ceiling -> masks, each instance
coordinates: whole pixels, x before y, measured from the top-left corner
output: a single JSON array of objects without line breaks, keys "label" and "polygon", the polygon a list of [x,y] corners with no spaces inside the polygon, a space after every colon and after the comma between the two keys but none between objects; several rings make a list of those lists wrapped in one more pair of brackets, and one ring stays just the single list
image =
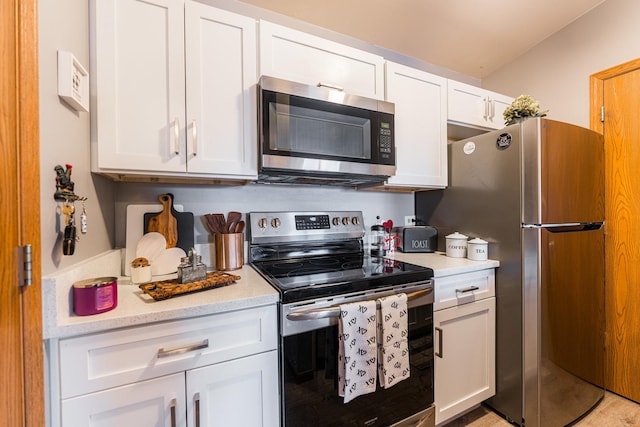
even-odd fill
[{"label": "ceiling", "polygon": [[242,0],[242,1],[365,41],[396,52],[469,76],[481,79],[519,56],[540,42],[606,0],[394,0]]}]

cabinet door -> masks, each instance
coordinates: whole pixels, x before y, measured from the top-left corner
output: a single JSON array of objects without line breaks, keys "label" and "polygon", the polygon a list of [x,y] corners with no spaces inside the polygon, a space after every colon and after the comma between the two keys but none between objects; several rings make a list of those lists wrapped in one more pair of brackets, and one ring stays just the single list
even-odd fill
[{"label": "cabinet door", "polygon": [[185,171],[185,139],[183,129],[185,125],[184,18],[184,3],[180,1],[154,0],[92,0],[92,40],[91,71],[92,99],[95,103],[92,107],[92,166],[94,171],[106,170]]},{"label": "cabinet door", "polygon": [[186,427],[185,416],[185,382],[184,372],[152,380],[136,383],[78,397],[62,400],[62,406],[61,425],[65,427],[102,427],[125,426]]},{"label": "cabinet door", "polygon": [[445,188],[447,183],[447,79],[391,62],[386,62],[386,100],[395,103],[395,121],[396,175],[388,179],[388,186],[408,187]]},{"label": "cabinet door", "polygon": [[279,427],[278,363],[276,350],[267,352],[218,364],[193,370],[187,372],[187,397],[188,401],[187,420],[189,426],[234,426]]},{"label": "cabinet door", "polygon": [[505,122],[503,114],[506,108],[510,106],[514,100],[513,98],[493,92],[491,92],[491,97],[493,104],[493,117],[492,122],[495,129],[499,129],[505,126]]},{"label": "cabinet door", "polygon": [[448,84],[448,120],[460,124],[481,127],[491,129],[499,129],[504,127],[504,119],[502,114],[505,108],[510,105],[513,99],[481,88],[455,81],[449,79]]},{"label": "cabinet door", "polygon": [[257,70],[256,23],[254,19],[235,14],[195,2],[186,2],[186,79],[187,101],[187,172],[192,173],[202,173],[221,177],[257,179],[256,94]]},{"label": "cabinet door", "polygon": [[435,368],[434,383],[436,414],[436,424],[440,424],[454,417],[495,394],[495,298],[488,298],[483,300],[434,312]]},{"label": "cabinet door", "polygon": [[384,59],[380,56],[312,35],[264,21],[260,21],[260,74],[312,85],[326,85],[342,88],[346,93],[378,99],[384,99]]}]

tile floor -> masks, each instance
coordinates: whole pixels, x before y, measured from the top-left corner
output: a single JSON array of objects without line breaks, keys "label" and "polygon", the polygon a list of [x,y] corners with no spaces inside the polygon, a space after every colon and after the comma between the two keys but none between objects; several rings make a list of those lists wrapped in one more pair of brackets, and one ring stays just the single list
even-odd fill
[{"label": "tile floor", "polygon": [[[574,425],[577,427],[623,427],[640,426],[640,405],[634,402],[610,392],[606,392],[603,401],[584,418]],[[445,425],[444,427],[461,427],[465,426],[476,427],[508,427],[512,425],[486,407],[482,406]]]}]

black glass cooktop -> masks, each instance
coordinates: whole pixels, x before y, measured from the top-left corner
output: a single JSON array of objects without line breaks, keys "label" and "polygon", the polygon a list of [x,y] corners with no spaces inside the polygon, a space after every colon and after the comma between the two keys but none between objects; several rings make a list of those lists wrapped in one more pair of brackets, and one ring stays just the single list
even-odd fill
[{"label": "black glass cooktop", "polygon": [[385,286],[400,285],[427,280],[433,277],[432,269],[390,259],[366,256],[363,251],[359,253],[341,254],[290,259],[288,260],[274,260],[254,262],[253,266],[260,273],[280,292],[282,302],[295,302],[313,298],[333,296],[372,289]]}]

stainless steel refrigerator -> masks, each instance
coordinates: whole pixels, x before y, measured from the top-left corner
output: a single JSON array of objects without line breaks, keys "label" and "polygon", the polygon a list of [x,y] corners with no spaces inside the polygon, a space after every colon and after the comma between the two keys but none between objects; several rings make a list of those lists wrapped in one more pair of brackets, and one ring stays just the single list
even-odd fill
[{"label": "stainless steel refrigerator", "polygon": [[444,250],[444,236],[455,231],[489,241],[489,257],[500,261],[496,274],[496,395],[485,402],[512,422],[529,427],[564,426],[585,414],[603,398],[604,394],[604,149],[601,135],[584,128],[546,119],[536,118],[495,131],[449,144],[449,187],[443,190],[415,193],[417,219],[438,228],[439,250]]}]

